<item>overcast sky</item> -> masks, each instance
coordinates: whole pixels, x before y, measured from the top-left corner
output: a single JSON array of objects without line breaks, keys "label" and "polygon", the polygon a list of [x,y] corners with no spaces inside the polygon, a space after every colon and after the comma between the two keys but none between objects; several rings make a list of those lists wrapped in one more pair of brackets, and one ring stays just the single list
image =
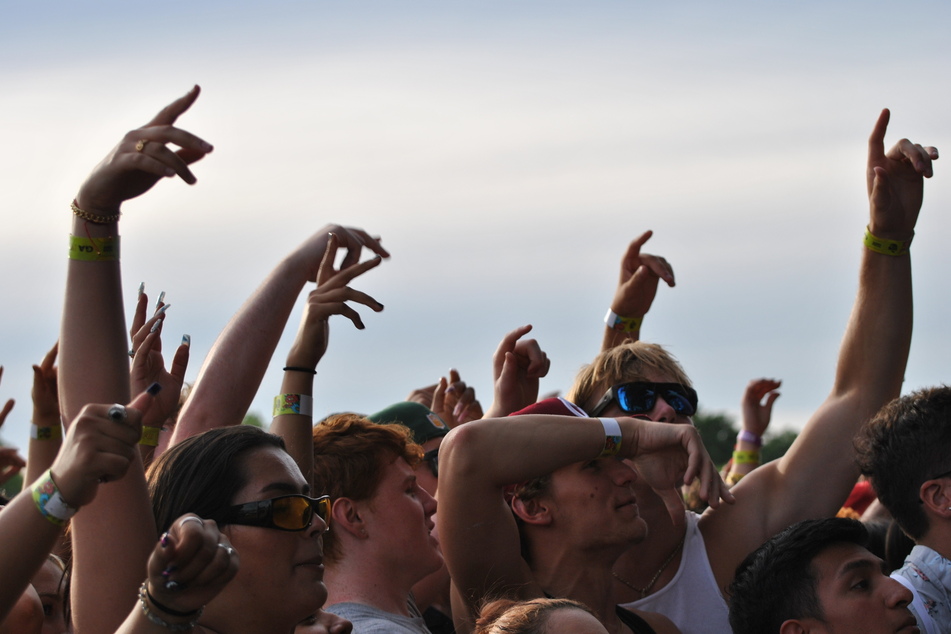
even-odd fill
[{"label": "overcast sky", "polygon": [[[854,295],[867,209],[864,180],[865,142],[881,107],[893,109],[889,146],[903,136],[951,151],[949,4],[944,2],[657,3],[635,2],[326,2],[67,2],[57,0],[4,7],[0,25],[0,175],[6,222],[0,245],[8,301],[0,303],[5,370],[0,395],[19,401],[0,437],[26,449],[31,370],[56,338],[62,305],[70,202],[88,170],[125,134],[198,82],[203,95],[179,124],[215,144],[215,152],[195,167],[197,186],[168,180],[126,206],[122,223],[124,280],[130,312],[139,281],[172,304],[164,330],[169,345],[188,332],[194,341],[190,380],[222,327],[267,272],[304,237],[333,221],[381,234],[393,258],[354,284],[387,306],[381,315],[364,309],[365,332],[334,319],[329,352],[318,368],[315,413],[378,410],[457,367],[487,405],[491,398],[490,357],[503,333],[529,322],[553,363],[541,390],[567,389],[578,368],[596,354],[620,259],[628,241],[648,228],[656,231],[646,250],[667,256],[677,273],[677,289],[662,288],[642,331],[645,339],[665,344],[686,365],[705,409],[735,412],[747,380],[764,375],[785,381],[773,416],[776,427],[800,426],[829,392],[838,347]],[[917,318],[905,390],[947,381],[951,219],[948,215],[951,177],[940,160],[929,183],[913,249]],[[267,417],[299,314],[298,308],[252,409]]]}]

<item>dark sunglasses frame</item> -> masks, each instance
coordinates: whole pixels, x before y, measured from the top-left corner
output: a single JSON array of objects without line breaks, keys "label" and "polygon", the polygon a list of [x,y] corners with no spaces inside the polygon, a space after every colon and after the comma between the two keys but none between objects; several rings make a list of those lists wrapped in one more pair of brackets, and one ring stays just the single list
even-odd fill
[{"label": "dark sunglasses frame", "polygon": [[[262,527],[285,531],[296,532],[306,530],[311,526],[315,514],[320,517],[329,528],[330,523],[331,501],[328,495],[312,498],[302,494],[290,494],[269,499],[231,506],[226,512],[220,524],[225,525],[238,525]],[[301,515],[304,525],[297,527],[281,526],[275,522],[275,506],[282,506],[286,504],[282,500],[295,500],[298,499],[307,501],[309,513]]]},{"label": "dark sunglasses frame", "polygon": [[438,478],[438,459],[439,447],[438,447],[424,453],[422,461],[427,463],[432,474],[436,478]]},{"label": "dark sunglasses frame", "polygon": [[[674,410],[678,415],[691,416],[696,413],[698,404],[697,390],[679,383],[660,383],[639,381],[613,385],[591,411],[590,416],[595,417],[605,410],[611,402],[616,401],[626,414],[637,415],[648,413],[656,404],[657,396],[662,397]],[[621,393],[629,390],[642,392],[636,400],[643,403],[644,407],[625,409],[624,404],[628,399],[621,399]],[[681,402],[685,402],[688,407],[682,407]]]}]

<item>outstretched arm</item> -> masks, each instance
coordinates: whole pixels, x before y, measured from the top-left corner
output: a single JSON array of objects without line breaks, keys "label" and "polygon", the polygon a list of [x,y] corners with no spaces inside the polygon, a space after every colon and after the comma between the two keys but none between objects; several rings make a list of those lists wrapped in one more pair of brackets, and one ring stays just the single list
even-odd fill
[{"label": "outstretched arm", "polygon": [[[190,396],[182,410],[172,438],[172,444],[188,437],[216,427],[240,424],[259,386],[295,303],[306,282],[315,280],[331,234],[336,237],[338,249],[347,250],[340,268],[348,268],[359,262],[362,250],[366,248],[384,258],[390,257],[379,241],[360,229],[328,225],[309,238],[277,266],[239,310],[219,336],[204,362]],[[373,306],[374,310],[383,310],[381,306]]]},{"label": "outstretched arm", "polygon": [[[59,353],[59,380],[60,404],[66,421],[74,419],[86,403],[123,403],[129,401],[129,366],[118,254],[118,213],[123,202],[146,192],[162,178],[178,175],[189,184],[196,180],[188,166],[212,150],[210,145],[173,124],[195,101],[200,91],[196,85],[187,95],[173,102],[143,127],[128,133],[83,183],[75,202]],[[142,570],[156,537],[140,458],[136,457],[124,478],[104,486],[88,510],[73,521],[74,559],[73,611],[77,632],[113,632],[133,605]],[[165,144],[173,144],[181,148],[173,152]]]},{"label": "outstretched arm", "polygon": [[937,150],[901,140],[886,153],[883,142],[890,113],[886,109],[880,116],[870,137],[867,176],[870,210],[868,229],[874,238],[867,238],[861,261],[858,293],[841,347],[832,391],[783,458],[754,471],[736,486],[737,505],[705,518],[702,526],[718,581],[729,581],[740,559],[770,536],[798,520],[833,515],[846,498],[859,474],[854,462],[852,439],[863,422],[883,405],[899,395],[910,344],[912,324],[911,257],[899,248],[887,255],[888,245],[911,242],[922,200],[923,178],[932,176],[932,161],[938,158]]},{"label": "outstretched arm", "polygon": [[640,335],[640,326],[644,317],[649,310],[655,297],[659,281],[663,279],[671,288],[676,284],[672,268],[663,257],[641,253],[640,250],[652,235],[652,231],[647,231],[630,243],[621,264],[619,282],[610,308],[615,317],[606,321],[602,350],[605,351],[623,343],[637,341]]},{"label": "outstretched arm", "polygon": [[353,279],[380,264],[381,258],[377,257],[341,270],[333,269],[337,250],[337,237],[331,234],[317,276],[317,289],[309,294],[298,332],[287,359],[281,389],[281,407],[276,407],[270,431],[284,438],[288,452],[295,460],[307,480],[312,483],[313,473],[312,407],[306,407],[308,400],[312,403],[315,368],[327,349],[329,334],[329,317],[335,314],[343,315],[352,321],[355,327],[362,330],[364,325],[359,315],[347,302],[353,302],[368,306],[375,310],[382,310],[383,306],[370,296],[347,286]]}]

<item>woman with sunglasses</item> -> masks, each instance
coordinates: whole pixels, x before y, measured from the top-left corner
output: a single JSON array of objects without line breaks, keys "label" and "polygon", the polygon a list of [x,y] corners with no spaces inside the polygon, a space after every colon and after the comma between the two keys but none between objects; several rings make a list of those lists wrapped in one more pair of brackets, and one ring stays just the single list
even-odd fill
[{"label": "woman with sunglasses", "polygon": [[[773,535],[803,519],[833,516],[845,501],[859,474],[855,464],[853,440],[865,420],[900,393],[912,332],[911,270],[909,248],[922,202],[923,178],[932,176],[932,161],[938,158],[937,150],[902,140],[886,152],[884,142],[890,112],[881,112],[868,141],[867,186],[869,209],[864,241],[842,245],[862,251],[857,298],[840,348],[832,390],[782,459],[757,468],[735,485],[737,504],[706,510],[702,516],[687,512],[682,522],[672,520],[663,502],[646,487],[635,485],[642,514],[650,529],[646,539],[630,548],[615,564],[615,591],[623,606],[660,612],[670,617],[686,633],[729,633],[728,610],[723,594],[742,559]],[[685,372],[661,347],[634,341],[614,346],[606,336],[607,349],[579,374],[567,397],[589,413],[597,411],[603,416],[637,416],[660,422],[690,424],[696,406]],[[627,333],[613,342],[637,338],[640,319],[624,319],[644,314],[629,311],[616,302],[638,281],[624,272],[641,269],[624,263],[620,282],[607,325]],[[803,226],[803,233],[823,232],[823,228]]]}]

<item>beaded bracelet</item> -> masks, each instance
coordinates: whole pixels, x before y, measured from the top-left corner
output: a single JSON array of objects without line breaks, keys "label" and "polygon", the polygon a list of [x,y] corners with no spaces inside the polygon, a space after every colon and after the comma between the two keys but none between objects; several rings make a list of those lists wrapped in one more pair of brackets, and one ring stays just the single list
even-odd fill
[{"label": "beaded bracelet", "polygon": [[619,423],[615,418],[600,418],[599,420],[604,428],[605,438],[604,447],[599,455],[599,458],[616,456],[620,450],[622,441],[622,435]]},{"label": "beaded bracelet", "polygon": [[[190,630],[198,625],[204,608],[200,608],[194,612],[186,613],[177,612],[164,607],[156,601],[150,594],[147,587],[148,581],[146,581],[140,586],[139,593],[139,599],[143,613],[148,620],[153,623],[171,631],[180,632],[185,632]],[[192,620],[186,623],[171,623],[163,619],[149,608],[149,603],[159,610],[174,616],[188,617],[195,616]]]},{"label": "beaded bracelet", "polygon": [[96,224],[106,224],[118,221],[121,215],[121,211],[111,215],[100,215],[83,210],[79,207],[75,198],[70,205],[72,212],[81,219]]},{"label": "beaded bracelet", "polygon": [[48,521],[60,527],[64,527],[73,516],[77,513],[79,509],[71,506],[63,499],[52,477],[51,472],[48,468],[42,475],[31,487],[32,497],[38,510]]},{"label": "beaded bracelet", "polygon": [[31,430],[30,435],[31,439],[40,441],[55,440],[61,439],[63,431],[61,425],[45,426],[39,426],[35,424],[31,424]]},{"label": "beaded bracelet", "polygon": [[313,396],[302,394],[280,394],[274,398],[273,417],[290,414],[295,415],[312,416],[313,406]]},{"label": "beaded bracelet", "polygon": [[639,317],[622,317],[617,315],[609,308],[608,312],[604,320],[605,324],[612,329],[621,332],[639,332],[641,326],[643,321],[643,316]]}]

